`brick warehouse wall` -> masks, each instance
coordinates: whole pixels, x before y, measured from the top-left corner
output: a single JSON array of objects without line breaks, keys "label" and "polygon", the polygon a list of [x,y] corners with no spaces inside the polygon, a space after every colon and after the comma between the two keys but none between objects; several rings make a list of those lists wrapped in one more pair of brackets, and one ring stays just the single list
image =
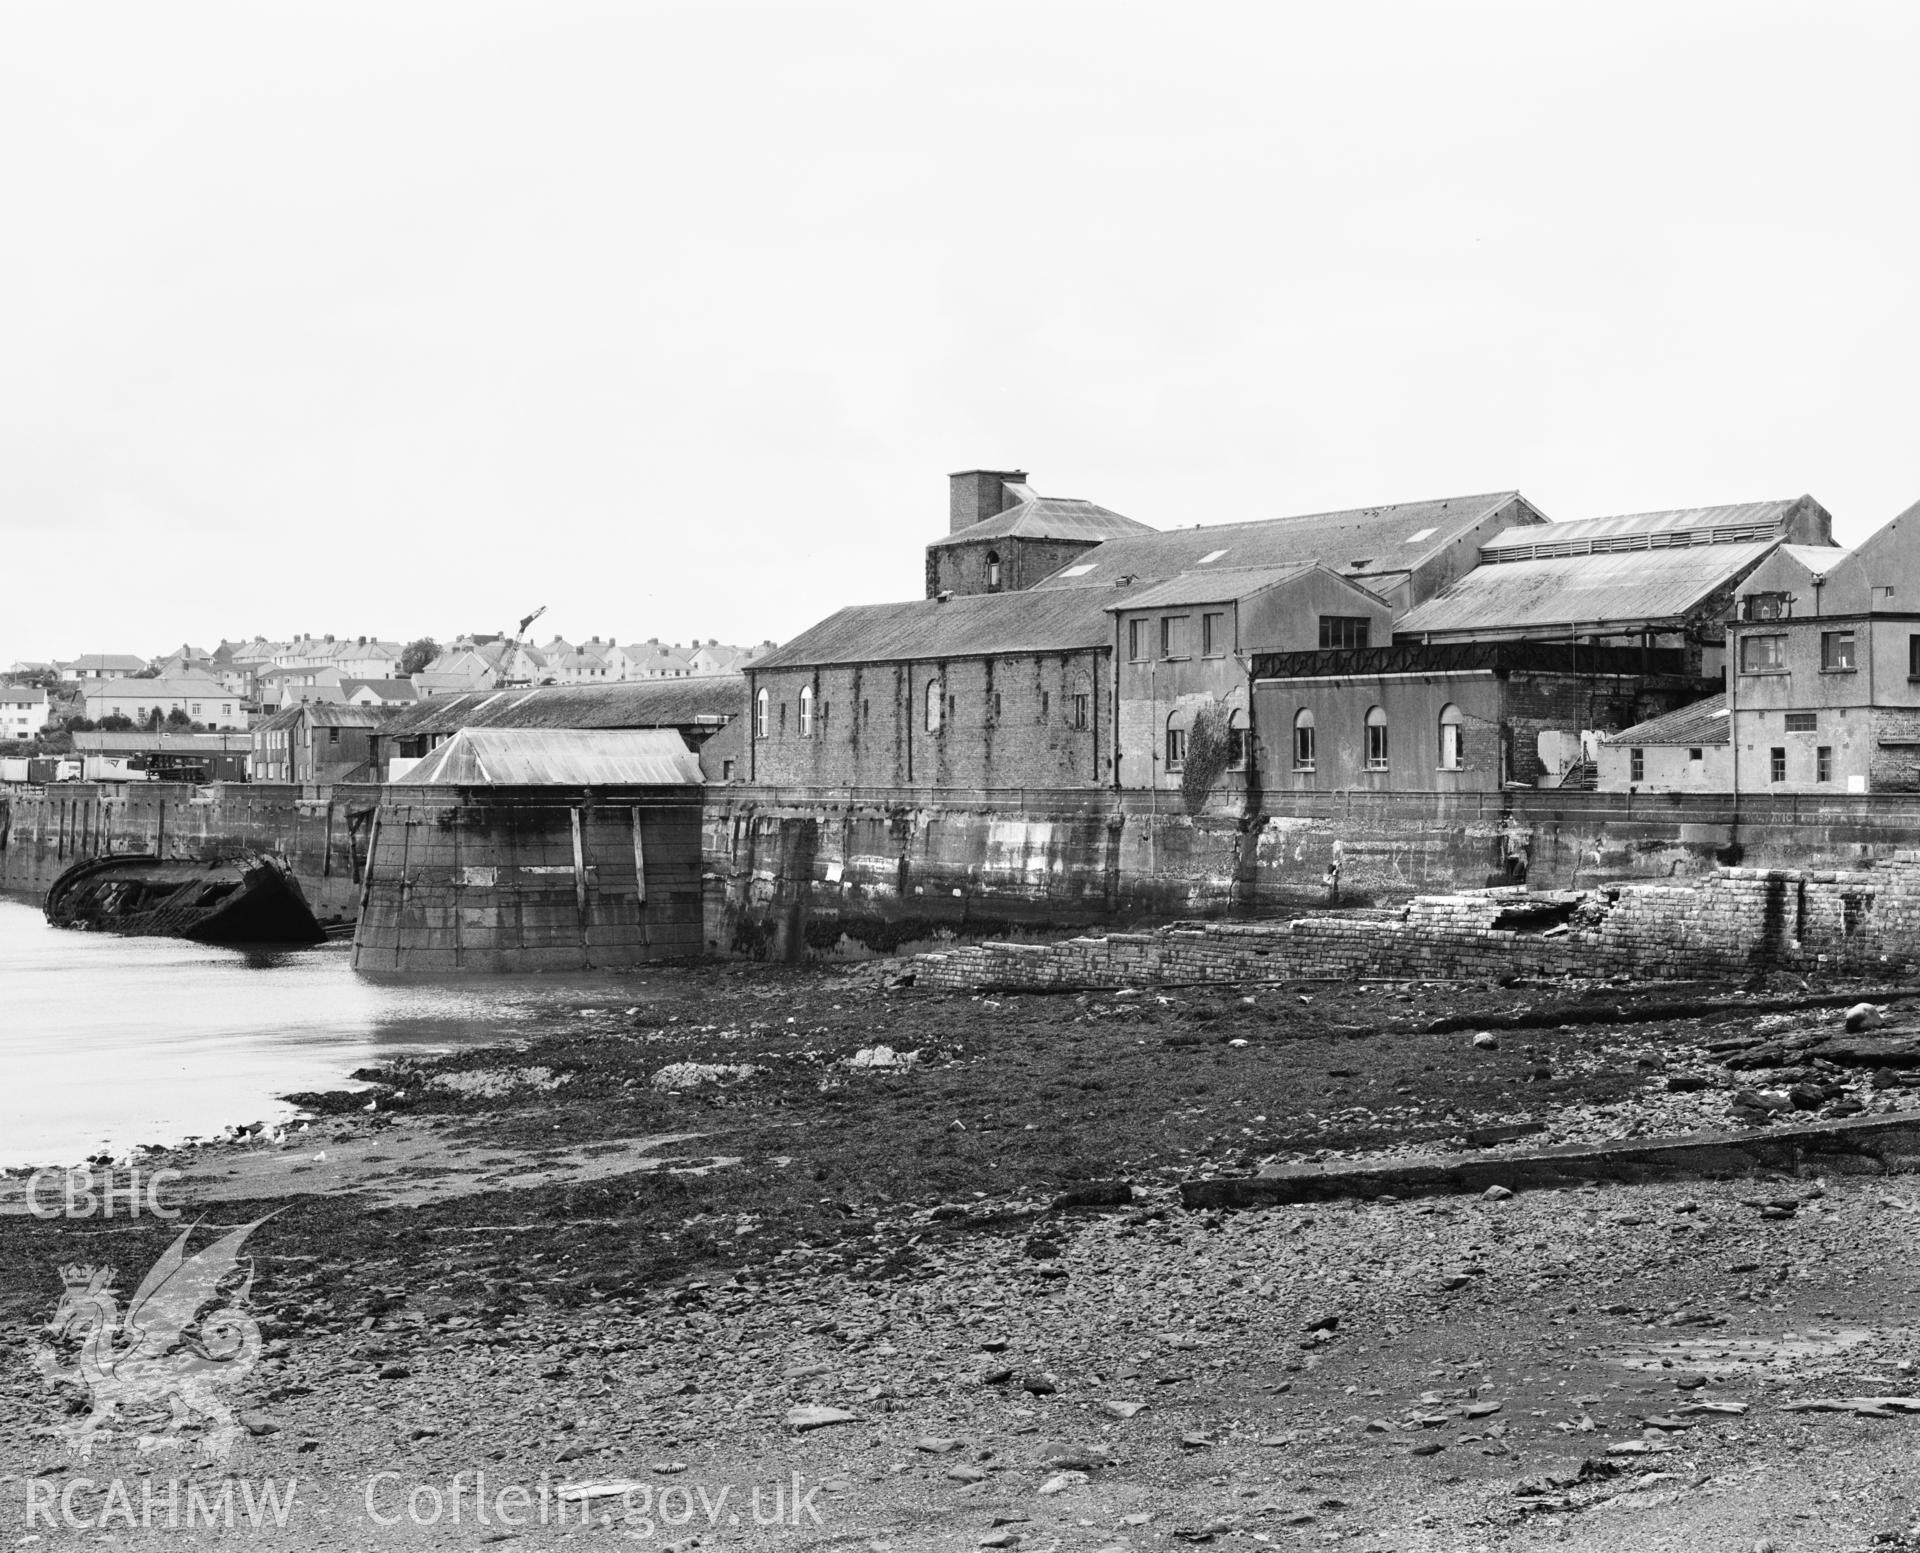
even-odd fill
[{"label": "brick warehouse wall", "polygon": [[563,971],[622,967],[701,953],[699,791],[686,789],[487,791],[395,787],[380,806],[353,949],[355,970],[418,973]]},{"label": "brick warehouse wall", "polygon": [[[1102,653],[1072,652],[1016,655],[929,663],[838,666],[755,671],[753,685],[769,695],[767,737],[751,738],[747,767],[751,780],[764,785],[986,787],[1025,782],[1038,786],[1099,786],[1110,778],[1110,678]],[[927,684],[938,681],[943,704],[939,730],[925,729]],[[808,686],[813,690],[814,720],[810,735],[801,734],[800,692]],[[1086,727],[1074,726],[1074,696],[1088,696]]]},{"label": "brick warehouse wall", "polygon": [[1920,853],[1904,852],[1890,865],[1848,872],[1728,869],[1688,886],[1632,885],[1544,896],[1513,888],[1414,899],[1396,911],[1356,916],[1320,915],[1272,925],[1206,924],[1040,945],[989,943],[915,957],[917,984],[942,990],[1047,989],[1361,977],[1478,980],[1507,975],[1619,975],[1671,979],[1741,974],[1766,965],[1911,975],[1920,972]]}]

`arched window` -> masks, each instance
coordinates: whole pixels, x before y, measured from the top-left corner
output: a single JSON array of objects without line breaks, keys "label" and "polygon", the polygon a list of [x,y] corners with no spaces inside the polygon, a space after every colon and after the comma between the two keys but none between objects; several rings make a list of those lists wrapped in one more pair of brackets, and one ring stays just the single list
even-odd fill
[{"label": "arched window", "polygon": [[1244,708],[1235,708],[1230,712],[1228,729],[1229,749],[1228,766],[1230,770],[1244,770],[1248,762],[1249,738],[1249,725],[1248,714]]},{"label": "arched window", "polygon": [[1450,703],[1443,707],[1439,719],[1439,769],[1449,771],[1461,770],[1464,764],[1463,717],[1458,706]]},{"label": "arched window", "polygon": [[1168,715],[1165,734],[1165,763],[1168,771],[1183,770],[1187,738],[1187,731],[1178,712]]},{"label": "arched window", "polygon": [[942,723],[943,701],[940,682],[936,679],[928,682],[925,691],[925,727],[927,732],[938,732]]},{"label": "arched window", "polygon": [[761,689],[756,696],[755,715],[755,738],[765,739],[768,735],[770,696],[766,689]]},{"label": "arched window", "polygon": [[1001,585],[1001,562],[997,551],[989,551],[986,556],[987,591],[998,591]]},{"label": "arched window", "polygon": [[1301,771],[1312,771],[1315,767],[1316,746],[1315,741],[1315,717],[1312,709],[1302,708],[1296,714],[1294,721],[1294,769]]},{"label": "arched window", "polygon": [[1367,712],[1365,720],[1365,740],[1366,768],[1371,771],[1384,771],[1389,768],[1388,753],[1388,734],[1387,717],[1382,708],[1374,706]]},{"label": "arched window", "polygon": [[799,737],[811,738],[813,729],[813,715],[814,699],[812,686],[804,686],[799,693]]}]

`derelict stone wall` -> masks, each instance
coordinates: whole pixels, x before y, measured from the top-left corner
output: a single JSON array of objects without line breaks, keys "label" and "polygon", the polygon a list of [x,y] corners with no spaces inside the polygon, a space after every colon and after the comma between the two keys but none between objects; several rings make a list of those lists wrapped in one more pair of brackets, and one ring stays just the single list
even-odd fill
[{"label": "derelict stone wall", "polygon": [[1280,924],[1196,923],[1149,933],[1088,937],[1050,945],[990,943],[916,957],[918,984],[947,990],[1033,989],[1354,977],[1475,980],[1510,975],[1630,975],[1648,979],[1722,977],[1774,966],[1905,975],[1920,973],[1920,853],[1906,853],[1885,867],[1847,872],[1729,869],[1686,886],[1612,886],[1586,893],[1530,894],[1516,887],[1414,899],[1398,910],[1307,917]]}]

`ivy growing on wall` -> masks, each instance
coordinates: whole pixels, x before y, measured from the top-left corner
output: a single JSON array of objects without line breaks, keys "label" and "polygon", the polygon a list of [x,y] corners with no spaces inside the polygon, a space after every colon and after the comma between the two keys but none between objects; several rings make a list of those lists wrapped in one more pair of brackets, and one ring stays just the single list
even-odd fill
[{"label": "ivy growing on wall", "polygon": [[1204,800],[1231,763],[1231,734],[1230,713],[1217,701],[1210,699],[1197,707],[1189,725],[1181,787],[1183,795],[1189,802],[1196,804]]}]

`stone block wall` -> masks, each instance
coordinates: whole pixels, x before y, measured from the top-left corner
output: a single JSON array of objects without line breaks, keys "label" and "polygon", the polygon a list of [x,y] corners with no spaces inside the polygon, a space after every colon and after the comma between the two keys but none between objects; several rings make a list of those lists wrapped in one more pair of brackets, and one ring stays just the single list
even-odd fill
[{"label": "stone block wall", "polygon": [[546,791],[513,795],[451,789],[393,788],[379,810],[354,942],[353,963],[358,970],[430,974],[601,969],[701,953],[698,793],[669,791]]},{"label": "stone block wall", "polygon": [[1904,975],[1920,974],[1920,852],[1907,852],[1881,868],[1846,872],[1727,869],[1689,886],[1610,886],[1597,892],[1542,894],[1509,888],[1415,898],[1397,911],[1306,917],[1282,924],[1189,924],[1146,934],[1115,934],[1048,945],[989,943],[916,957],[918,984],[944,990],[1057,988],[1364,977],[1476,981],[1506,975],[1629,975],[1649,979],[1719,978],[1773,966]]}]

